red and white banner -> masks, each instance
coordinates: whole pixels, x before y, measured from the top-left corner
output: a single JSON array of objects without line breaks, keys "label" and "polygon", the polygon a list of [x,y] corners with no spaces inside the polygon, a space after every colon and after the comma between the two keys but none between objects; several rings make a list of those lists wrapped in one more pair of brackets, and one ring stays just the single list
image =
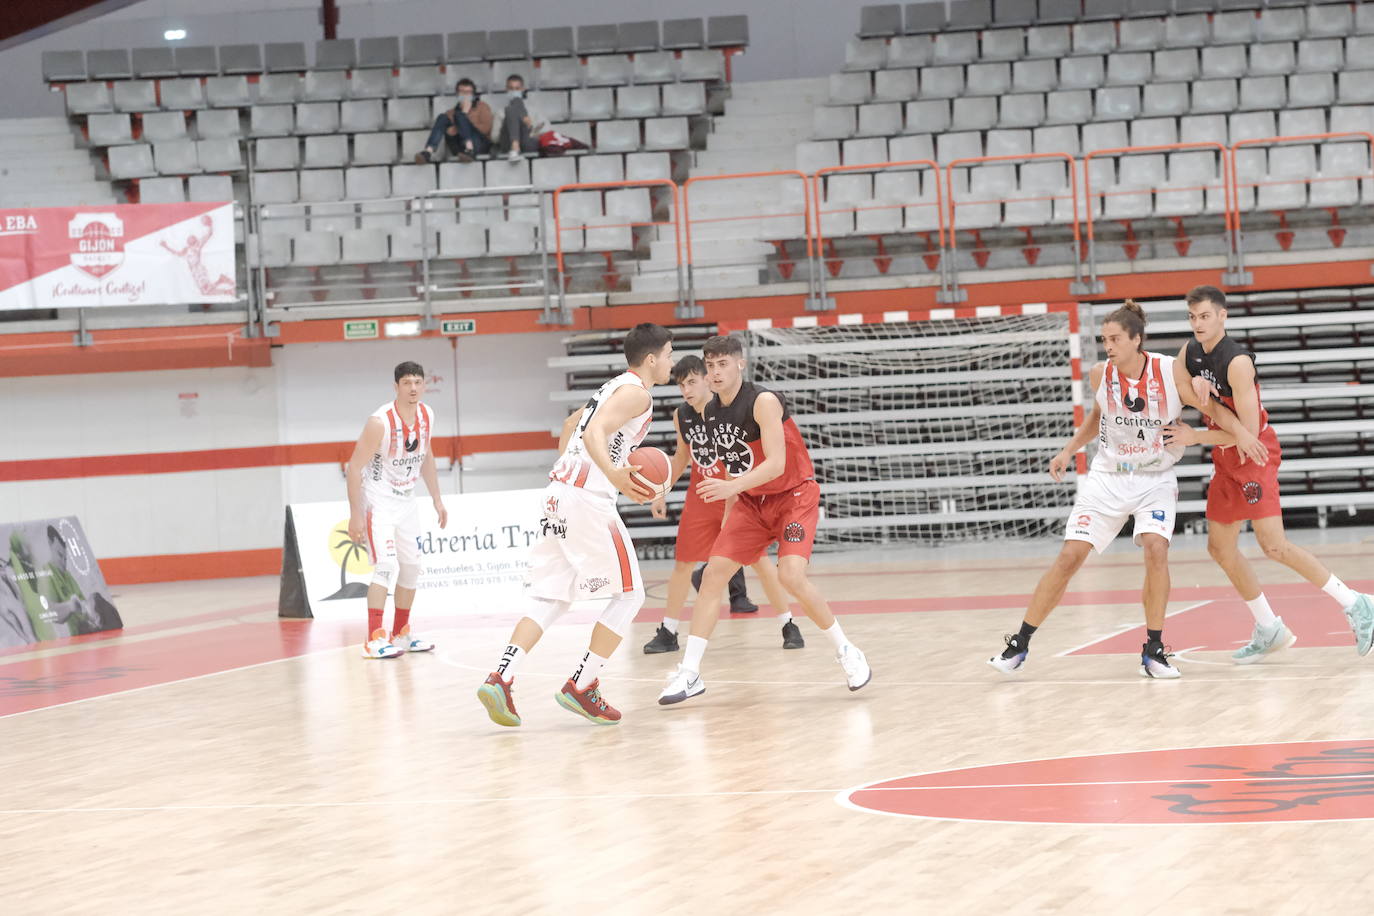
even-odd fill
[{"label": "red and white banner", "polygon": [[0,209],[0,311],[104,306],[236,302],[233,208],[228,202],[15,209]]}]

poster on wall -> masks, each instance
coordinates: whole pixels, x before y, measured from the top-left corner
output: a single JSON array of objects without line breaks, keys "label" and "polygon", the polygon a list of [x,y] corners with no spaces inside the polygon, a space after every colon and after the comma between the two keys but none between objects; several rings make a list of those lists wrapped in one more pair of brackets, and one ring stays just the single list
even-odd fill
[{"label": "poster on wall", "polygon": [[13,648],[60,638],[122,628],[122,621],[110,597],[110,591],[79,522],[74,516],[63,518],[0,524],[0,649]]},{"label": "poster on wall", "polygon": [[183,203],[13,209],[0,209],[0,311],[129,305],[220,303],[237,301],[233,212],[231,203]]},{"label": "poster on wall", "polygon": [[[540,533],[542,488],[443,496],[449,524],[442,530],[429,498],[416,498],[420,524],[419,546],[422,559],[416,603],[449,615],[484,615],[504,613],[520,599],[528,565],[528,551]],[[280,616],[359,620],[365,618],[367,589],[373,575],[367,544],[353,541],[348,534],[349,504],[345,501],[293,504],[287,507],[279,612]]]}]

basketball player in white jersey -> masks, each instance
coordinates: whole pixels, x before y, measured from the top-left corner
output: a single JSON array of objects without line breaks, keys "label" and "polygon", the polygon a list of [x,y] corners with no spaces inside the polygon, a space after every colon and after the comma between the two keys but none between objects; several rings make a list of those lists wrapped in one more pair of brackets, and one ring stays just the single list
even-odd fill
[{"label": "basketball player in white jersey", "polygon": [[[420,525],[414,497],[415,483],[422,477],[433,502],[441,529],[446,526],[447,512],[442,502],[430,444],[434,413],[421,400],[425,385],[424,369],[417,363],[406,361],[394,369],[396,398],[370,415],[348,464],[347,486],[350,509],[348,532],[351,541],[368,544],[374,572],[368,591],[368,636],[362,653],[365,658],[391,658],[407,652],[432,651],[434,644],[411,634],[409,620],[420,569],[419,533]],[[394,588],[395,617],[390,634],[382,625],[387,594]]]},{"label": "basketball player in white jersey", "polygon": [[585,406],[566,420],[560,442],[560,457],[553,467],[543,498],[542,536],[532,550],[523,613],[496,668],[477,692],[493,723],[510,727],[522,724],[511,695],[516,670],[546,629],[578,600],[607,599],[581,664],[554,697],[561,706],[599,725],[617,724],[622,715],[600,696],[599,674],[617,647],[646,598],[632,542],[616,510],[617,492],[639,504],[648,503],[653,494],[634,485],[631,475],[638,467],[628,466],[628,454],[642,442],[652,420],[652,386],[668,383],[673,364],[671,332],[657,324],[643,323],[628,332],[622,349],[629,369],[602,385]]},{"label": "basketball player in white jersey", "polygon": [[[1129,518],[1133,518],[1134,542],[1143,548],[1146,569],[1143,593],[1147,635],[1140,657],[1139,674],[1153,678],[1179,678],[1179,670],[1169,662],[1162,635],[1170,586],[1167,553],[1174,527],[1178,490],[1174,467],[1184,447],[1167,443],[1162,430],[1177,420],[1185,403],[1197,407],[1199,400],[1173,357],[1143,350],[1145,315],[1136,303],[1129,300],[1105,318],[1100,335],[1109,360],[1092,367],[1089,380],[1096,394],[1092,410],[1070,441],[1050,462],[1050,475],[1059,482],[1080,449],[1096,436],[1099,446],[1067,522],[1064,544],[1056,561],[1039,581],[1018,634],[1006,636],[1006,649],[988,663],[1006,675],[1019,670],[1026,661],[1030,639],[1062,598],[1069,582],[1093,549],[1103,554]],[[1266,451],[1230,411],[1216,411],[1217,422],[1236,435],[1241,450],[1256,461],[1266,460]]]}]

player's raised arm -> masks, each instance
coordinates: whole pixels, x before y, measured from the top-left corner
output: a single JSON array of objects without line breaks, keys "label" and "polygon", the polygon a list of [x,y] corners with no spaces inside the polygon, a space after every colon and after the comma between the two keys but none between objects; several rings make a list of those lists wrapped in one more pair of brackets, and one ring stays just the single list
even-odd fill
[{"label": "player's raised arm", "polygon": [[563,423],[560,436],[558,449],[560,456],[566,451],[567,445],[573,433],[580,422],[584,412],[587,408],[584,406],[568,416]]},{"label": "player's raised arm", "polygon": [[364,470],[380,448],[384,430],[383,421],[377,417],[369,417],[349,460],[346,473],[347,491],[350,508],[349,537],[356,543],[365,543],[366,531],[364,500],[362,490],[362,480]]},{"label": "player's raised arm", "polygon": [[634,418],[650,409],[652,400],[648,390],[638,386],[624,385],[616,390],[594,413],[582,433],[582,441],[586,447],[588,456],[616,488],[629,499],[640,504],[650,502],[651,495],[636,487],[631,480],[632,467],[616,467],[611,458],[608,445],[609,436]]},{"label": "player's raised arm", "polygon": [[[1099,433],[1101,422],[1101,411],[1094,396],[1092,406],[1085,419],[1062,449],[1051,459],[1049,471],[1054,481],[1061,481],[1076,454],[1085,447]],[[1096,392],[1101,382],[1106,366],[1099,362],[1091,368],[1089,376],[1090,390]]]}]

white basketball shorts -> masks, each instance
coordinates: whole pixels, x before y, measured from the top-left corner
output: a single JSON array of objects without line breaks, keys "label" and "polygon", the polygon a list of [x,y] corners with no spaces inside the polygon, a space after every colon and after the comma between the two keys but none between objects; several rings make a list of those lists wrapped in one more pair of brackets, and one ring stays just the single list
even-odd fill
[{"label": "white basketball shorts", "polygon": [[1105,552],[1129,518],[1134,518],[1133,533],[1134,543],[1139,546],[1142,534],[1157,534],[1170,541],[1174,528],[1178,496],[1178,484],[1173,470],[1151,473],[1115,473],[1090,471],[1080,485],[1075,504],[1066,523],[1064,539],[1089,541],[1099,554]]},{"label": "white basketball shorts", "polygon": [[528,593],[535,597],[559,601],[604,599],[644,590],[632,542],[616,510],[615,498],[558,482],[550,482],[544,494],[541,534],[530,555],[531,566],[526,582]]},{"label": "white basketball shorts", "polygon": [[421,557],[418,541],[421,532],[416,501],[413,497],[387,498],[365,493],[366,525],[371,560],[375,573],[374,580],[393,586],[399,566],[419,566]]}]

